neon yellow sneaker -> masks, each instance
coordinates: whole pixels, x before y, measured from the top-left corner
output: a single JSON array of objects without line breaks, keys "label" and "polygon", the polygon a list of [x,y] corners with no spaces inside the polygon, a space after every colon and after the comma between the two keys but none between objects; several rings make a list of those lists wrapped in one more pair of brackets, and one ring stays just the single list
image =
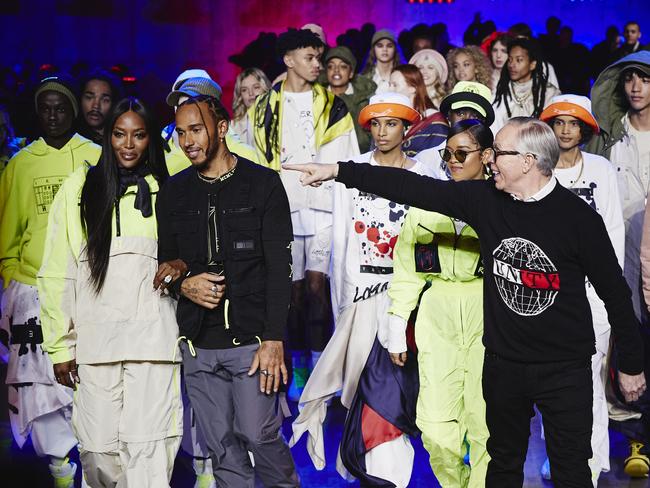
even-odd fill
[{"label": "neon yellow sneaker", "polygon": [[217,488],[216,481],[213,476],[211,458],[204,459],[198,458],[193,458],[193,465],[196,477],[194,488]]},{"label": "neon yellow sneaker", "polygon": [[630,440],[630,455],[624,460],[624,472],[629,476],[633,478],[647,478],[650,471],[650,460],[647,455],[641,453],[641,449],[643,449],[644,444],[635,440]]},{"label": "neon yellow sneaker", "polygon": [[51,464],[48,466],[51,474],[54,480],[54,488],[74,488],[74,479],[77,468],[76,463],[70,461],[66,458],[65,463],[59,466]]}]

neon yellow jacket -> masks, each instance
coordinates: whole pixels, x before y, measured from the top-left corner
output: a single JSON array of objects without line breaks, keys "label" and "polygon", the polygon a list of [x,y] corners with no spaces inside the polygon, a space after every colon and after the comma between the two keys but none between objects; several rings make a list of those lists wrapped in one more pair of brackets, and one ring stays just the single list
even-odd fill
[{"label": "neon yellow jacket", "polygon": [[[275,85],[265,94],[257,98],[254,104],[248,111],[248,116],[253,128],[253,135],[259,159],[273,170],[280,171],[280,148],[282,147],[280,122],[282,121],[282,104],[285,81]],[[340,136],[354,130],[353,121],[343,100],[327,90],[316,82],[312,87],[314,132],[316,150]]]},{"label": "neon yellow jacket", "polygon": [[[102,290],[97,295],[89,283],[90,274],[80,213],[80,198],[88,167],[82,167],[73,173],[65,182],[55,198],[49,218],[45,253],[37,281],[41,308],[41,319],[44,341],[41,348],[49,354],[54,365],[75,358],[78,364],[95,364],[119,361],[173,361],[178,329],[175,317],[175,300],[153,289],[153,281],[157,268],[157,226],[155,213],[146,219],[134,205],[137,187],[131,185],[119,201],[119,219],[113,210],[111,246],[108,269]],[[149,186],[154,210],[159,185],[151,174],[146,177]]]},{"label": "neon yellow jacket", "polygon": [[96,164],[102,148],[76,133],[63,148],[55,149],[40,138],[18,152],[11,160],[0,178],[0,272],[6,288],[12,279],[28,285],[36,286],[36,275],[41,265],[50,207],[56,193],[67,176],[85,163]]},{"label": "neon yellow jacket", "polygon": [[422,291],[426,284],[435,279],[460,282],[471,281],[482,277],[482,265],[479,241],[476,233],[471,227],[466,225],[457,237],[452,218],[438,213],[426,211],[412,207],[409,211],[396,244],[393,257],[394,273],[389,293],[392,303],[389,312],[406,320],[416,307]]}]

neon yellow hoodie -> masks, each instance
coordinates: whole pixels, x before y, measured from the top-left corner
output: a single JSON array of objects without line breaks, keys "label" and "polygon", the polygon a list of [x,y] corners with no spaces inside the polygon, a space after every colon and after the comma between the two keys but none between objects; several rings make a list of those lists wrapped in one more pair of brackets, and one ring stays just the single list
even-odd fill
[{"label": "neon yellow hoodie", "polygon": [[36,276],[42,262],[50,206],[56,193],[68,175],[83,164],[96,164],[102,148],[76,133],[63,148],[57,149],[48,145],[42,137],[18,152],[11,160],[0,178],[0,272],[6,288],[12,279],[32,286],[36,285]]}]

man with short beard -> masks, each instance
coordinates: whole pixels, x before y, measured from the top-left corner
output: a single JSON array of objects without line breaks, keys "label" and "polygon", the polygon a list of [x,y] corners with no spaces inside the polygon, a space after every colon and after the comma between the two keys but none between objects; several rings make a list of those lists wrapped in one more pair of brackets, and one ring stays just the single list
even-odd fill
[{"label": "man with short beard", "polygon": [[0,180],[0,271],[5,288],[2,298],[0,328],[10,336],[10,353],[6,382],[8,386],[9,414],[15,441],[21,449],[29,436],[38,457],[49,456],[49,468],[57,488],[73,488],[77,465],[68,461],[68,452],[78,444],[70,425],[72,401],[72,389],[62,386],[54,375],[52,362],[41,346],[43,339],[41,327],[39,297],[36,285],[36,276],[42,263],[50,206],[64,179],[82,165],[95,164],[102,149],[73,131],[73,123],[79,111],[74,81],[64,74],[43,79],[36,89],[34,100],[42,136],[18,152],[10,161]]},{"label": "man with short beard", "polygon": [[95,70],[86,77],[81,86],[80,104],[80,110],[82,115],[80,133],[85,137],[100,145],[102,142],[105,120],[114,103],[121,98],[121,85],[119,80],[112,74],[102,70]]},{"label": "man with short beard", "polygon": [[[280,432],[282,416],[276,399],[280,384],[288,381],[283,355],[283,344],[289,303],[292,229],[287,197],[278,174],[231,152],[225,142],[229,121],[228,113],[216,97],[203,95],[184,85],[167,96],[169,106],[178,106],[175,121],[179,144],[192,165],[170,179],[160,193],[157,203],[159,239],[158,259],[160,263],[180,259],[188,265],[188,274],[171,284],[170,289],[179,296],[177,315],[180,333],[185,342],[181,343],[185,383],[190,401],[205,440],[218,486],[254,488],[256,475],[266,487],[299,487],[291,453]],[[247,451],[254,455],[254,469]],[[189,97],[179,105],[179,97]]]},{"label": "man with short beard", "polygon": [[[289,199],[294,237],[292,246],[293,282],[289,329],[289,342],[292,352],[293,380],[288,392],[289,398],[297,402],[308,376],[328,341],[332,320],[330,300],[327,290],[327,274],[330,266],[332,225],[332,184],[326,184],[319,188],[302,188],[295,173],[281,171],[281,164],[292,162],[327,161],[350,158],[360,154],[352,119],[344,102],[316,82],[320,71],[320,50],[323,46],[322,40],[312,31],[292,29],[278,36],[277,49],[287,68],[287,80],[274,85],[267,93],[257,98],[255,103],[249,110],[249,119],[252,123],[256,148],[262,162],[279,172]],[[311,363],[309,366],[307,352],[311,348]]]}]

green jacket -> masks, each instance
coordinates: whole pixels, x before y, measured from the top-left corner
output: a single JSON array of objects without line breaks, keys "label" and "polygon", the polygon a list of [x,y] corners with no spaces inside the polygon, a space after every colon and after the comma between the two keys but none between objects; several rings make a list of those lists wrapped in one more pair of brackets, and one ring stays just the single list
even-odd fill
[{"label": "green jacket", "polygon": [[410,208],[394,250],[394,274],[389,293],[392,303],[390,312],[404,319],[408,319],[412,311],[416,307],[422,291],[434,279],[456,282],[468,282],[482,277],[483,272],[479,241],[476,232],[467,224],[457,237],[453,219],[438,213],[426,211],[412,207]]},{"label": "green jacket", "polygon": [[650,51],[638,51],[615,62],[605,69],[598,77],[591,90],[592,110],[600,127],[600,133],[592,138],[584,149],[588,152],[598,154],[610,159],[611,148],[618,142],[622,140],[626,134],[623,119],[629,108],[629,104],[619,85],[620,74],[625,65],[632,63],[638,63],[650,65]]},{"label": "green jacket", "polygon": [[[359,124],[358,120],[361,109],[368,105],[370,97],[372,97],[377,89],[377,85],[370,79],[360,75],[356,74],[351,82],[353,90],[353,94],[346,94],[338,95],[345,103],[352,117],[360,151],[362,154],[369,151],[371,138],[368,130],[362,128]],[[322,82],[325,87],[329,87],[326,76]]]}]

